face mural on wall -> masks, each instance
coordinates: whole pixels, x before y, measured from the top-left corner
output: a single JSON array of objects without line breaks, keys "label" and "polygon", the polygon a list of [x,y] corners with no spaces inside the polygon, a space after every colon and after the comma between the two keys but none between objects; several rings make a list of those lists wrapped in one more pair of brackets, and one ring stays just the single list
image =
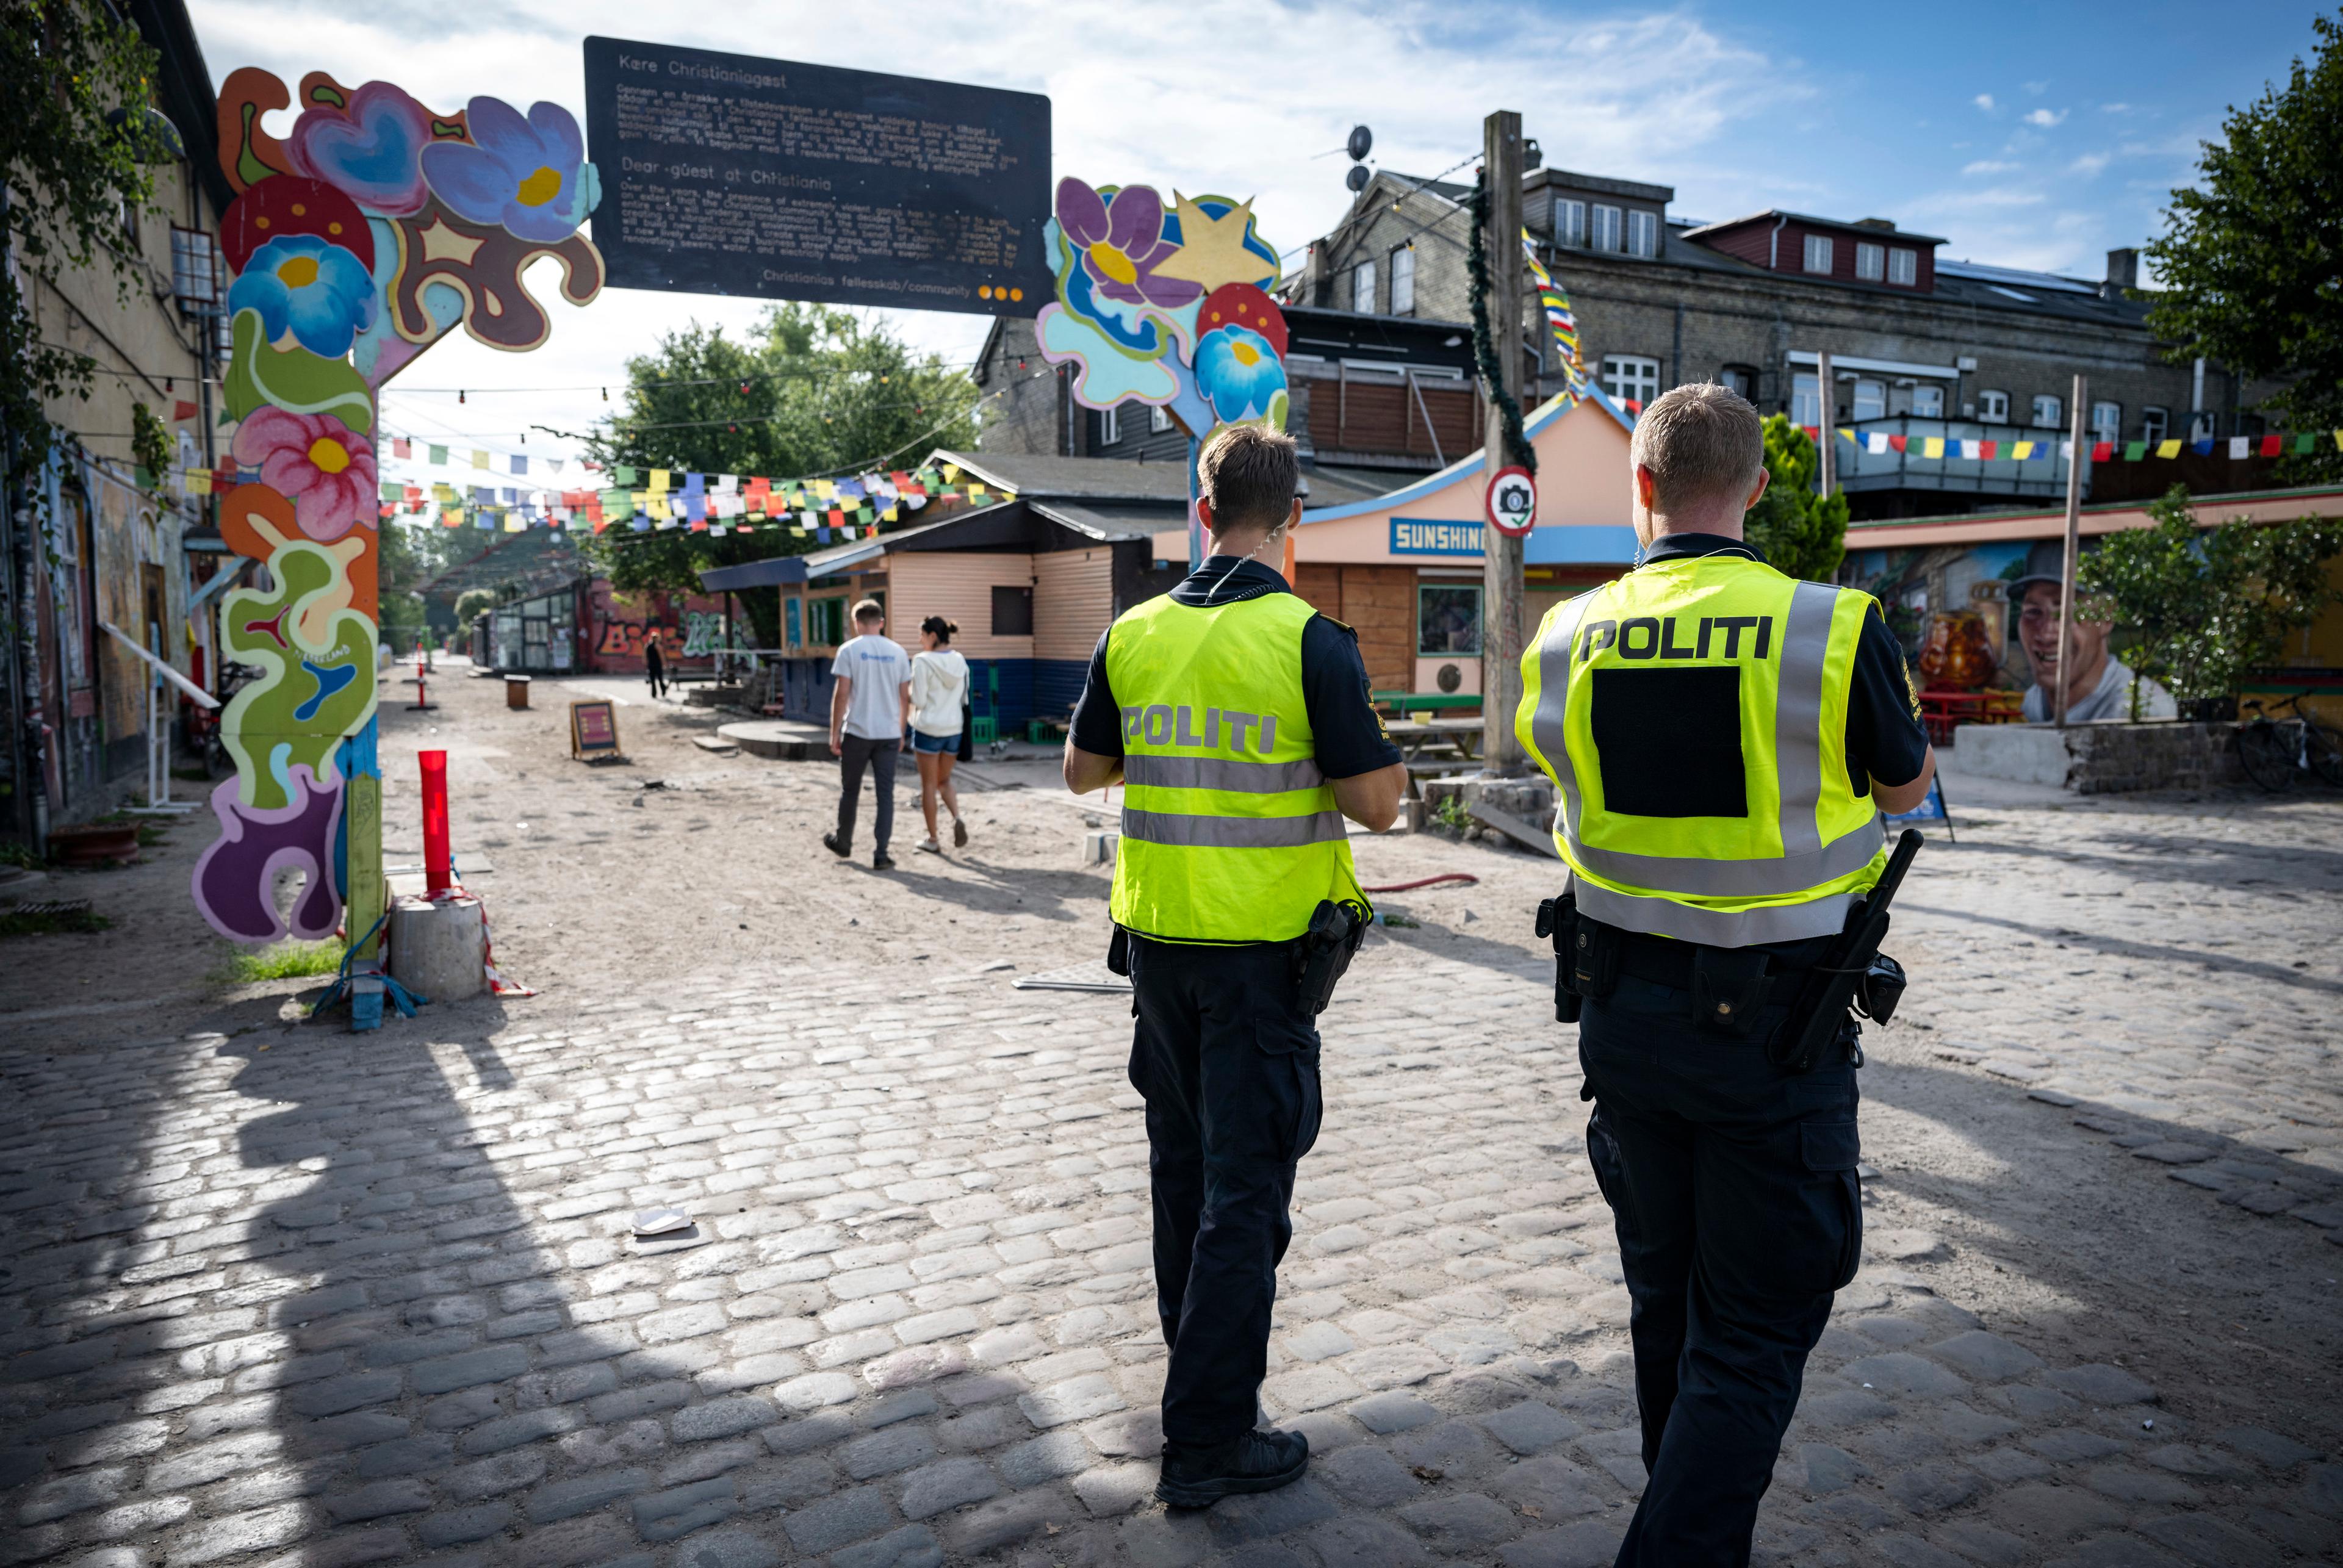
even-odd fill
[{"label": "face mural on wall", "polygon": [[[381,779],[375,752],[378,532],[394,509],[380,500],[375,408],[380,386],[458,326],[489,347],[527,351],[546,340],[550,319],[519,280],[540,255],[560,260],[562,297],[582,307],[601,289],[601,256],[576,230],[598,202],[599,184],[574,116],[548,102],[523,112],[491,97],[473,97],[459,113],[437,114],[387,82],[347,88],[321,72],[304,76],[295,95],[269,74],[247,67],[230,74],[218,96],[220,161],[238,196],[222,219],[222,250],[236,276],[227,293],[231,349],[221,388],[227,416],[239,424],[230,449],[248,479],[221,498],[221,530],[230,548],[267,564],[269,587],[229,591],[220,611],[227,656],[263,671],[222,711],[222,736],[237,769],[211,799],[223,832],[196,862],[193,896],[214,930],[240,941],[330,937],[339,926],[363,942],[386,907],[380,842]],[[270,882],[288,866],[307,878],[288,920],[277,912]],[[286,140],[266,129],[265,116],[297,109]]]}]

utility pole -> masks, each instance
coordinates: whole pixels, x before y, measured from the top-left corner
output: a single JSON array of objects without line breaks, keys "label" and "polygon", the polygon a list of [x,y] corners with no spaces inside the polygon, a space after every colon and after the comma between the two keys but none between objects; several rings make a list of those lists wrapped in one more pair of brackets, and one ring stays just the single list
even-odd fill
[{"label": "utility pole", "polygon": [[2067,723],[2067,698],[2072,674],[2070,632],[2074,613],[2079,551],[2079,514],[2087,387],[2087,377],[2077,373],[2072,383],[2065,533],[2053,718],[2056,728],[2064,729]]},{"label": "utility pole", "polygon": [[[1484,471],[1491,479],[1512,462],[1505,450],[1503,399],[1519,406],[1523,389],[1523,310],[1522,196],[1523,153],[1520,114],[1498,110],[1483,121],[1487,227],[1483,238],[1491,282],[1485,306],[1501,375],[1501,387],[1492,387],[1484,421]],[[1483,523],[1484,632],[1483,661],[1483,774],[1512,777],[1525,769],[1513,719],[1522,697],[1523,542]]]},{"label": "utility pole", "polygon": [[1831,357],[1827,351],[1820,351],[1817,356],[1820,393],[1818,408],[1819,496],[1826,501],[1835,489],[1835,440],[1836,414],[1834,373]]}]

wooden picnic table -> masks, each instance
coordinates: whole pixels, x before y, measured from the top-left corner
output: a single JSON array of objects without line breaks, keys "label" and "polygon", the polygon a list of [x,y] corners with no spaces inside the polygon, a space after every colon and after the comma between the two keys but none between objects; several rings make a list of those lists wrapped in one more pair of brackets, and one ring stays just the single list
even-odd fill
[{"label": "wooden picnic table", "polygon": [[1478,759],[1484,733],[1484,720],[1479,718],[1436,718],[1430,720],[1394,719],[1386,722],[1386,731],[1402,750],[1403,760],[1414,762],[1429,749],[1463,760]]}]

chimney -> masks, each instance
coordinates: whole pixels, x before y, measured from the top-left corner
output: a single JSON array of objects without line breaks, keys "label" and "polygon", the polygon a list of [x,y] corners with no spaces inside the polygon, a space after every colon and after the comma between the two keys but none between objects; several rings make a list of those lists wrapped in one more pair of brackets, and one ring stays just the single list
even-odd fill
[{"label": "chimney", "polygon": [[2107,250],[2106,276],[2101,291],[2103,297],[2111,298],[2119,297],[2122,290],[2137,286],[2138,251],[2135,248],[2127,247]]}]

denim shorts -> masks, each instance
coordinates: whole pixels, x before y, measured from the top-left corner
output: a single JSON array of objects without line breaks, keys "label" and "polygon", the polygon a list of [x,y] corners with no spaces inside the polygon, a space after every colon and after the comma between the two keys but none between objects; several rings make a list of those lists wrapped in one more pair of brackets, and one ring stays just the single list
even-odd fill
[{"label": "denim shorts", "polygon": [[957,755],[960,745],[960,732],[945,735],[935,735],[915,729],[911,729],[912,748],[918,753]]}]

